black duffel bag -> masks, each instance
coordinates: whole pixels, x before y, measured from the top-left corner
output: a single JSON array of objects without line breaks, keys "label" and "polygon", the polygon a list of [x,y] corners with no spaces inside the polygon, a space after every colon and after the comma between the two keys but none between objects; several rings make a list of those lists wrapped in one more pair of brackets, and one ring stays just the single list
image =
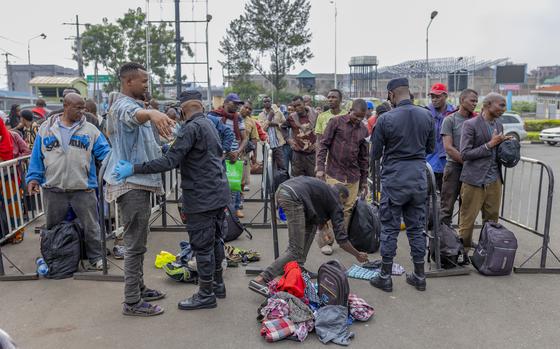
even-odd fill
[{"label": "black duffel bag", "polygon": [[47,278],[58,279],[62,279],[72,277],[74,273],[78,270],[79,263],[81,259],[82,245],[82,235],[80,226],[76,221],[70,222],[63,221],[50,229],[43,229],[41,232],[41,241],[40,243],[41,253],[49,269]]},{"label": "black duffel bag", "polygon": [[359,198],[354,205],[350,219],[348,230],[349,240],[352,245],[359,251],[369,253],[374,253],[380,248],[380,241],[381,225],[377,207],[369,204],[363,199]]}]

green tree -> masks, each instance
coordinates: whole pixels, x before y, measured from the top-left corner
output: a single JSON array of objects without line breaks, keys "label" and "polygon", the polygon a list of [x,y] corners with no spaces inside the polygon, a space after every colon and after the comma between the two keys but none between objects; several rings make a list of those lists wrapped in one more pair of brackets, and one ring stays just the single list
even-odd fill
[{"label": "green tree", "polygon": [[[100,64],[110,75],[117,76],[119,67],[126,59],[124,47],[125,47],[125,39],[121,30],[117,25],[108,22],[107,18],[104,17],[101,24],[86,25],[86,29],[82,35],[82,52],[84,65],[88,66],[92,63],[96,71]],[[77,59],[77,48],[75,44],[73,47],[74,53],[74,59]],[[112,79],[115,80],[109,84],[108,88],[113,90],[116,79]]]},{"label": "green tree", "polygon": [[[100,64],[106,69],[108,73],[114,76],[114,81],[118,82],[117,76],[119,67],[126,61],[134,61],[146,65],[146,16],[140,7],[135,10],[130,8],[121,18],[116,20],[116,24],[110,23],[103,17],[102,24],[88,25],[83,33],[82,46],[84,64]],[[148,24],[150,29],[150,67],[153,75],[157,78],[161,86],[173,76],[174,69],[169,70],[175,61],[175,33],[170,23],[161,23],[157,25]],[[188,55],[192,56],[192,52],[189,46],[183,42],[182,47]],[[76,47],[72,48],[76,51]]]},{"label": "green tree", "polygon": [[220,52],[226,57],[226,61],[221,63],[228,71],[228,75],[238,79],[255,70],[272,84],[277,93],[281,90],[285,82],[283,77],[297,64],[303,64],[313,56],[308,45],[312,39],[308,26],[311,5],[308,0],[288,0],[284,1],[270,0],[249,0],[244,9],[244,13],[238,18],[233,20],[226,31],[226,34],[220,43]]}]

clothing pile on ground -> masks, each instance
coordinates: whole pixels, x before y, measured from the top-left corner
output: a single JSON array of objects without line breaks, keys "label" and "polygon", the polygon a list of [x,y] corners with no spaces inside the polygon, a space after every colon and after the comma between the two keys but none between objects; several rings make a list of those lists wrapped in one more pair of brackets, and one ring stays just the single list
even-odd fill
[{"label": "clothing pile on ground", "polygon": [[[382,260],[376,260],[369,262],[365,263],[361,266],[355,264],[350,267],[347,271],[348,277],[357,279],[368,280],[372,279],[373,277],[381,272],[381,268]],[[393,263],[392,270],[392,275],[397,276],[402,275],[405,271],[404,267],[396,263]]]},{"label": "clothing pile on ground", "polygon": [[289,339],[302,342],[306,339],[309,333],[315,330],[321,342],[325,344],[332,342],[341,345],[348,345],[355,334],[348,329],[354,320],[361,321],[368,321],[374,314],[374,309],[364,300],[355,295],[350,293],[348,299],[348,306],[338,305],[327,305],[321,304],[318,294],[318,287],[316,283],[312,282],[307,272],[303,272],[297,262],[291,261],[284,266],[284,275],[279,279],[275,279],[268,284],[270,297],[259,306],[257,319],[261,324],[260,334],[269,342],[274,342],[284,339]]}]

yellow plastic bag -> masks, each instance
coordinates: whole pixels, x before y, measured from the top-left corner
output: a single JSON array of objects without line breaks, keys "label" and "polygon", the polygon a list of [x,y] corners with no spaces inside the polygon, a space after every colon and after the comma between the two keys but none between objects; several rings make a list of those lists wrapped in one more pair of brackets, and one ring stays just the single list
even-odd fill
[{"label": "yellow plastic bag", "polygon": [[163,268],[163,266],[169,263],[177,261],[176,260],[176,256],[166,251],[160,251],[160,253],[156,255],[155,263],[155,267],[159,269]]}]

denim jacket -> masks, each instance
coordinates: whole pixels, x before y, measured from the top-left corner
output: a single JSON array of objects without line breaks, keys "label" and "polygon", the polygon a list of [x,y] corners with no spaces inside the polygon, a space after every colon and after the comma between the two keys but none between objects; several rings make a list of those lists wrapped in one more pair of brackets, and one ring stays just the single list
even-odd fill
[{"label": "denim jacket", "polygon": [[[111,154],[104,160],[107,166],[104,176],[104,180],[111,185],[116,185],[123,184],[123,182],[118,182],[112,175],[115,167],[119,160],[125,160],[134,164],[138,164],[159,158],[163,154],[155,139],[150,121],[140,124],[136,118],[136,113],[144,108],[142,103],[121,93],[119,93],[110,108],[107,120],[107,132],[112,148]],[[135,174],[125,179],[127,183],[152,187],[161,187],[162,183],[161,174]]]}]

